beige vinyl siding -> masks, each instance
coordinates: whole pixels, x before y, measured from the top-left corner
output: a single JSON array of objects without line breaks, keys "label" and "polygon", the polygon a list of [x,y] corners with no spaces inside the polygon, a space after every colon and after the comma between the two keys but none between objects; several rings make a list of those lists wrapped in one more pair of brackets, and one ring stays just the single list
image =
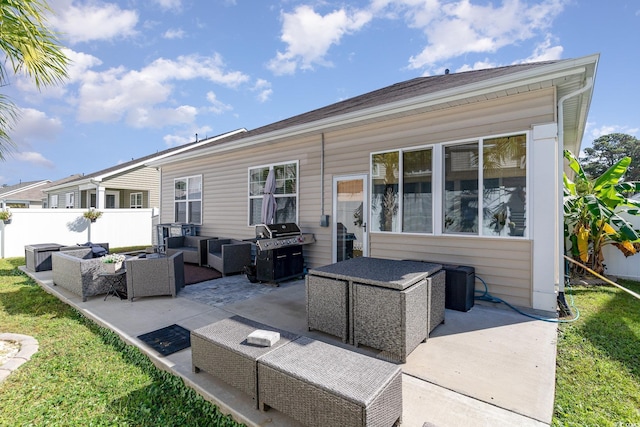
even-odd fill
[{"label": "beige vinyl siding", "polygon": [[57,209],[66,209],[66,193],[74,193],[74,208],[81,208],[80,191],[75,187],[68,187],[68,188],[56,190],[56,191],[48,193],[49,195],[49,204],[51,199],[51,195],[58,194],[58,202]]},{"label": "beige vinyl siding", "polygon": [[[298,186],[299,225],[303,232],[314,233],[317,243],[303,247],[308,267],[317,267],[331,263],[332,250],[331,227],[320,227],[321,203],[321,160],[322,132],[306,135],[166,165],[162,169],[162,195],[161,222],[173,222],[173,179],[203,174],[203,214],[202,235],[220,237],[255,238],[254,228],[247,225],[248,207],[247,184],[249,167],[292,161],[299,161]],[[332,215],[332,187],[334,177],[357,174],[369,174],[371,153],[393,149],[421,146],[508,133],[527,132],[534,124],[554,122],[555,118],[555,93],[552,87],[535,92],[412,115],[324,132],[324,214]],[[521,239],[502,239],[473,237],[370,233],[370,256],[399,259],[422,258],[474,266],[478,274],[486,281],[492,294],[518,305],[531,307],[532,241]]]},{"label": "beige vinyl siding", "polygon": [[155,168],[143,167],[138,169],[130,171],[111,177],[103,182],[102,185],[109,190],[120,191],[120,207],[130,207],[130,202],[129,194],[137,192],[143,192],[144,207],[159,207],[159,187],[160,173]]}]

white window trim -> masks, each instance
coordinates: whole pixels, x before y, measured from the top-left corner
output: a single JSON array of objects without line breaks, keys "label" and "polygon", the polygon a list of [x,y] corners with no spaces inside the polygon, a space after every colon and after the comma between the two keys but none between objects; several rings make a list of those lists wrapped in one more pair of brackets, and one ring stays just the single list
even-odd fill
[{"label": "white window trim", "polygon": [[50,208],[55,209],[59,208],[58,207],[58,204],[59,198],[58,194],[52,194],[50,197]]},{"label": "white window trim", "polygon": [[[174,179],[173,190],[173,221],[177,223],[177,219],[175,217],[175,207],[176,203],[181,202],[186,202],[186,220],[188,220],[190,216],[189,213],[189,201],[200,201],[200,215],[201,221],[198,223],[192,223],[190,224],[201,225],[202,223],[203,214],[204,184],[203,174],[198,174],[196,175],[192,175],[179,177]],[[188,185],[190,179],[199,177],[200,181],[200,190],[201,194],[199,199],[189,199],[188,196],[189,192]],[[187,185],[186,192],[187,199],[178,201],[175,198],[175,185],[176,181],[186,181]]]},{"label": "white window trim", "polygon": [[68,192],[66,193],[65,194],[65,208],[70,209],[74,208],[75,206],[75,192]]},{"label": "white window trim", "polygon": [[[296,206],[295,219],[296,225],[299,221],[299,210],[300,206],[299,201],[299,194],[300,172],[299,160],[291,160],[287,161],[251,166],[247,168],[247,227],[255,227],[257,224],[251,224],[251,199],[258,199],[263,197],[262,195],[250,196],[251,175],[251,171],[255,169],[267,168],[272,169],[277,166],[280,166],[288,164],[296,164],[296,191],[295,195],[296,201]],[[292,197],[292,195],[286,195],[275,195],[276,198],[288,197]]]},{"label": "white window trim", "polygon": [[[369,161],[370,171],[369,194],[369,204],[373,199],[373,155],[380,154],[398,152],[401,160],[404,152],[429,148],[433,148],[433,159],[432,163],[433,169],[432,191],[433,197],[433,233],[423,233],[396,231],[382,231],[370,229],[370,233],[424,236],[451,236],[467,238],[483,238],[527,240],[531,238],[531,210],[530,195],[531,191],[526,191],[525,204],[528,208],[525,220],[525,231],[524,236],[502,236],[484,235],[481,225],[477,234],[457,233],[443,233],[444,200],[443,200],[445,173],[443,153],[445,147],[475,142],[479,143],[479,168],[480,172],[478,178],[479,192],[482,187],[482,176],[484,140],[519,135],[525,135],[526,141],[526,183],[527,189],[531,188],[530,183],[532,171],[530,167],[530,154],[531,132],[525,130],[465,139],[443,142],[371,152]],[[401,161],[398,172],[401,179],[399,183],[399,202],[398,213],[400,219],[403,215],[402,192],[402,179],[403,173]],[[483,198],[479,196],[479,212],[482,212],[483,204]],[[372,212],[370,207],[369,212],[368,224],[372,224],[371,218]]]},{"label": "white window trim", "polygon": [[[130,193],[130,208],[137,208],[135,209],[143,208],[144,202],[144,197],[142,192],[132,192],[134,193]],[[134,202],[134,196],[137,200],[138,197],[138,195],[140,199],[140,203],[139,206],[136,199],[136,203],[132,203]]]}]

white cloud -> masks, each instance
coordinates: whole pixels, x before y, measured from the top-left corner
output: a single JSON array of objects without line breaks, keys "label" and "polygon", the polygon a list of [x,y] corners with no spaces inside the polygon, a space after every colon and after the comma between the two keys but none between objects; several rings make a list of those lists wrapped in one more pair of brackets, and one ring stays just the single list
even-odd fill
[{"label": "white cloud", "polygon": [[198,112],[189,108],[178,109],[158,106],[171,102],[171,96],[174,90],[173,82],[203,79],[228,87],[235,87],[247,81],[249,77],[240,72],[226,71],[223,62],[219,56],[205,57],[191,55],[179,57],[175,60],[160,58],[140,70],[127,70],[123,67],[113,68],[103,72],[86,71],[79,91],[78,119],[83,122],[115,122],[124,118],[129,125],[136,127],[155,127],[163,125],[179,123],[189,123]]},{"label": "white cloud", "polygon": [[136,34],[135,27],[138,21],[138,13],[133,10],[122,10],[117,4],[89,2],[79,4],[70,0],[54,0],[49,3],[55,14],[49,18],[49,22],[54,29],[61,33],[63,38],[72,44],[97,40],[107,40],[130,37]]},{"label": "white cloud", "polygon": [[[500,6],[494,7],[492,3],[485,5],[472,4],[470,0],[463,0],[452,2],[446,2],[439,0],[430,0],[425,2],[403,1],[395,2],[396,7],[401,4],[406,8],[406,16],[409,21],[409,25],[422,31],[428,40],[427,44],[421,52],[409,59],[409,67],[413,69],[430,68],[439,62],[471,53],[492,53],[503,47],[531,39],[545,33],[551,25],[553,20],[563,9],[563,0],[545,0],[537,4],[531,5],[521,0],[505,0]],[[554,51],[546,53],[557,54],[557,46]]]},{"label": "white cloud", "polygon": [[216,114],[220,114],[226,111],[234,109],[229,105],[225,104],[218,100],[214,92],[208,92],[206,96],[207,99],[211,105],[210,110]]},{"label": "white cloud", "polygon": [[182,0],[154,0],[153,2],[161,7],[161,9],[166,10],[164,11],[169,10],[178,11],[182,10]]},{"label": "white cloud", "polygon": [[18,150],[30,147],[32,142],[45,141],[51,141],[55,139],[58,134],[62,132],[63,128],[61,119],[48,117],[44,112],[30,108],[21,108],[19,117],[13,130],[9,132],[11,139],[16,145]]},{"label": "white cloud", "polygon": [[631,135],[636,137],[640,136],[640,128],[636,127],[632,127],[627,125],[613,125],[609,124],[603,125],[598,125],[594,122],[587,122],[585,133],[585,139],[588,139],[589,144],[594,140],[604,135],[615,133],[621,133]]},{"label": "white cloud", "polygon": [[257,98],[259,102],[263,103],[268,101],[273,92],[271,88],[271,83],[263,79],[258,79],[252,90],[258,92]]},{"label": "white cloud", "polygon": [[173,39],[180,39],[184,38],[185,34],[185,32],[181,29],[169,29],[163,34],[163,38],[172,40]]},{"label": "white cloud", "polygon": [[212,128],[208,126],[202,126],[189,130],[191,131],[185,131],[178,134],[172,134],[166,135],[162,138],[167,147],[173,147],[183,145],[188,143],[195,142],[196,138],[200,141],[204,139],[208,138],[208,134],[212,131]]},{"label": "white cloud", "polygon": [[344,9],[336,10],[323,16],[315,11],[309,5],[298,6],[292,13],[282,13],[283,21],[281,39],[287,45],[286,52],[277,52],[276,56],[268,64],[268,68],[277,75],[292,74],[299,68],[303,70],[312,69],[314,65],[331,66],[331,62],[325,58],[331,46],[339,44],[344,36],[358,31],[373,18],[372,14],[363,10],[348,11]]},{"label": "white cloud", "polygon": [[19,161],[35,165],[39,167],[44,167],[48,168],[53,169],[55,165],[53,162],[45,158],[41,153],[25,151],[26,152],[17,152],[12,155],[13,158]]}]

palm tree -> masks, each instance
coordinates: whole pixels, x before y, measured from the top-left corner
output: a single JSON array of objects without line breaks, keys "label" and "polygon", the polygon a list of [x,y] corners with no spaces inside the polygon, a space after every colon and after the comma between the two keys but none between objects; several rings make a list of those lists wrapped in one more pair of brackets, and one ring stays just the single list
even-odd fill
[{"label": "palm tree", "polygon": [[[55,33],[49,30],[46,25],[46,14],[52,12],[46,2],[42,0],[0,0],[0,49],[5,53],[5,58],[0,64],[0,86],[9,85],[8,67],[14,73],[24,72],[33,79],[37,87],[53,85],[63,82],[67,75],[67,69],[68,60],[62,51]],[[14,144],[9,137],[8,132],[18,118],[18,111],[15,105],[5,96],[0,94],[0,160],[4,160],[4,155]]]}]

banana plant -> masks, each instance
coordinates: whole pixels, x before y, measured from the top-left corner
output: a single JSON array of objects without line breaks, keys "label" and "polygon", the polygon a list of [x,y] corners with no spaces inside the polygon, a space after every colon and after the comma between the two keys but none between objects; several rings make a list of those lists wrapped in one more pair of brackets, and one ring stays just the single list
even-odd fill
[{"label": "banana plant", "polygon": [[591,179],[585,173],[577,158],[568,150],[564,150],[564,156],[568,161],[568,166],[575,174],[573,182],[564,173],[564,212],[565,234],[571,243],[572,256],[600,274],[604,274],[604,259],[602,248],[608,244],[613,244],[627,256],[637,253],[640,248],[640,230],[636,230],[621,214],[640,215],[640,202],[626,196],[640,192],[640,182],[620,182],[631,163],[631,157],[623,158],[598,177]]}]

